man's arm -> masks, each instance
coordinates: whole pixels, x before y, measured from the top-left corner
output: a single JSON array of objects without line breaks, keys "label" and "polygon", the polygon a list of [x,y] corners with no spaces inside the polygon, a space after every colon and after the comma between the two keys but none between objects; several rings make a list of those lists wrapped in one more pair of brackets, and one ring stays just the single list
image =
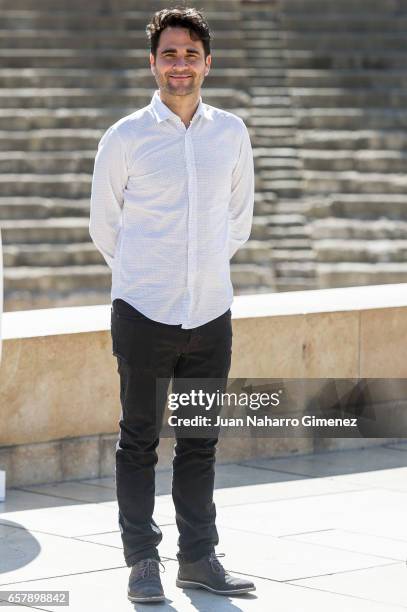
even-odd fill
[{"label": "man's arm", "polygon": [[95,160],[92,184],[89,231],[91,237],[96,247],[100,251],[110,268],[112,268],[116,243],[121,224],[121,215],[123,203],[123,192],[127,184],[128,176],[128,169],[124,147],[119,135],[115,129],[110,128],[104,134],[99,142],[97,154]]},{"label": "man's arm", "polygon": [[241,143],[239,157],[233,172],[231,198],[229,206],[229,259],[231,259],[238,249],[248,240],[250,233],[252,224],[254,201],[254,171],[253,154],[249,134],[244,124]]}]

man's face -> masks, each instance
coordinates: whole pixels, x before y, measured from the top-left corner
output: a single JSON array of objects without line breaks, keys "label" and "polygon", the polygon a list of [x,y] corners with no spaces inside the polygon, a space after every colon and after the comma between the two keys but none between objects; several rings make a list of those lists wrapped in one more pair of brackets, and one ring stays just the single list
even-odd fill
[{"label": "man's face", "polygon": [[179,27],[167,27],[161,33],[155,59],[150,52],[150,65],[158,86],[162,90],[172,95],[183,96],[196,92],[198,93],[203,82],[210,69],[211,59],[209,54],[205,60],[203,44],[201,40],[192,40],[188,29]]}]

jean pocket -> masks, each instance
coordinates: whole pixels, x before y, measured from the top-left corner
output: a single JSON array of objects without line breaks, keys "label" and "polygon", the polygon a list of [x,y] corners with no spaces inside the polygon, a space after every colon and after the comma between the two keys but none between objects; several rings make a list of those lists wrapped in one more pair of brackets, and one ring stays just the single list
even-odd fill
[{"label": "jean pocket", "polygon": [[125,362],[140,369],[149,369],[154,365],[155,339],[155,328],[149,324],[148,320],[143,315],[132,317],[112,312],[111,325],[112,349],[113,355],[120,358]]}]

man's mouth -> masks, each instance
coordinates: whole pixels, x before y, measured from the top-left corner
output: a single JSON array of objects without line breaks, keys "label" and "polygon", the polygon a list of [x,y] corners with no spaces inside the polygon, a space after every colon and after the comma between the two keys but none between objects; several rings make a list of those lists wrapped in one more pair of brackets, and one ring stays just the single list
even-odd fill
[{"label": "man's mouth", "polygon": [[171,78],[179,80],[185,80],[192,77],[190,76],[192,75],[188,75],[180,76],[170,75],[170,79]]}]

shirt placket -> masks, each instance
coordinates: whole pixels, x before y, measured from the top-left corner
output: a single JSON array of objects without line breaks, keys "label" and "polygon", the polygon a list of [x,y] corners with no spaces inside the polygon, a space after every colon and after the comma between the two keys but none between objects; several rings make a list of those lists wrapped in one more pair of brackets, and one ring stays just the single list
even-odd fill
[{"label": "shirt placket", "polygon": [[195,291],[195,285],[197,274],[197,251],[198,243],[197,220],[197,185],[196,168],[192,136],[192,123],[188,129],[185,128],[185,153],[188,182],[188,224],[187,247],[187,290],[188,296],[187,325],[191,325],[191,318],[194,311]]}]

